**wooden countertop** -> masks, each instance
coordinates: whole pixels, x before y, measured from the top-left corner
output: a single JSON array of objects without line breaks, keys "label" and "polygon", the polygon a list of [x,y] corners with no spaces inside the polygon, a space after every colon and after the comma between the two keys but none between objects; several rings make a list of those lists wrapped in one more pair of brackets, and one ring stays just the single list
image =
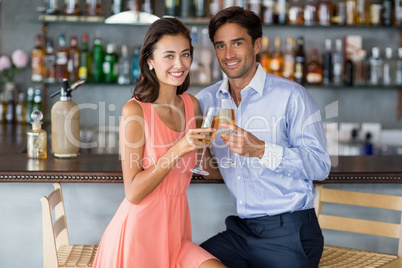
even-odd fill
[{"label": "wooden countertop", "polygon": [[[122,183],[122,179],[121,164],[119,159],[119,155],[83,154],[74,159],[58,159],[51,155],[46,160],[27,159],[25,154],[19,153],[0,154],[0,182],[53,182],[57,181],[66,182],[95,182]],[[322,183],[402,183],[402,156],[342,156],[332,159],[339,164],[332,167],[329,177]],[[221,180],[207,180],[198,175],[193,177],[192,183],[221,183]]]},{"label": "wooden countertop", "polygon": [[[90,182],[123,183],[121,165],[119,155],[82,153],[75,159],[57,159],[53,155],[49,154],[47,159],[43,160],[31,159],[27,159],[25,152],[26,144],[25,136],[26,130],[26,126],[18,128],[11,127],[4,124],[0,126],[0,182]],[[332,168],[329,177],[322,183],[402,183],[402,155],[396,156],[346,156],[332,157]],[[207,180],[198,175],[194,175],[192,179],[192,183],[222,183],[222,180]]]}]

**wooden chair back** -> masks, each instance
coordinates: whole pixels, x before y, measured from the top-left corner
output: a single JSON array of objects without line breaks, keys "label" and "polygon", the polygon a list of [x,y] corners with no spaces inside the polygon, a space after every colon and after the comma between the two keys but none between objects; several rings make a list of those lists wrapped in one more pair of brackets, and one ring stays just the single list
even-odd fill
[{"label": "wooden chair back", "polygon": [[392,223],[379,221],[359,219],[343,216],[324,215],[322,207],[324,202],[329,203],[367,207],[391,210],[393,210],[402,212],[402,196],[395,196],[380,194],[359,192],[333,189],[325,188],[323,184],[319,184],[315,186],[317,195],[315,202],[315,206],[319,222],[322,229],[326,229],[364,234],[380,236],[394,238],[399,240],[398,249],[398,257],[402,258],[402,232],[401,228],[402,214],[399,223]]},{"label": "wooden chair back", "polygon": [[66,218],[62,190],[59,183],[53,183],[54,189],[48,196],[41,197],[43,224],[43,250],[44,268],[71,267],[92,267],[93,260],[98,246],[96,245],[72,245],[70,244]]},{"label": "wooden chair back", "polygon": [[69,238],[66,219],[65,215],[65,211],[62,192],[61,187],[59,183],[53,183],[54,191],[47,196],[42,197],[40,200],[42,204],[43,232],[43,248],[44,260],[45,264],[44,267],[48,267],[48,264],[45,262],[52,263],[57,263],[57,250],[63,245],[69,245]]}]

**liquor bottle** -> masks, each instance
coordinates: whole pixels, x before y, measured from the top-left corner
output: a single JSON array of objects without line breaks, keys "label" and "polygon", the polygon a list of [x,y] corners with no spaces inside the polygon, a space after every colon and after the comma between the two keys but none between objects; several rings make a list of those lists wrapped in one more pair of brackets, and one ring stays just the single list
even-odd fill
[{"label": "liquor bottle", "polygon": [[25,117],[26,122],[30,123],[32,119],[31,118],[31,113],[33,112],[34,98],[34,89],[31,87],[30,86],[27,90],[26,110]]},{"label": "liquor bottle", "polygon": [[194,0],[194,11],[195,17],[206,17],[206,5],[207,1],[205,0]]},{"label": "liquor bottle", "polygon": [[[54,83],[56,80],[56,55],[54,51],[53,44],[53,42],[50,38],[46,43],[46,49],[44,57],[44,77],[43,81],[47,83]],[[30,119],[30,115],[29,113],[29,117]]]},{"label": "liquor bottle", "polygon": [[113,43],[111,43],[107,45],[106,49],[106,53],[104,56],[104,60],[102,65],[105,83],[115,83],[117,82],[118,72],[118,57],[116,53],[116,45]]},{"label": "liquor bottle", "polygon": [[317,21],[317,0],[306,0],[304,6],[304,24],[308,26],[315,25]]},{"label": "liquor bottle", "polygon": [[351,136],[349,141],[345,144],[345,148],[346,154],[344,155],[361,155],[363,150],[364,144],[359,137],[359,130],[355,128],[353,128],[351,132]]},{"label": "liquor bottle", "polygon": [[346,7],[346,25],[355,25],[356,23],[356,0],[347,0],[345,1]]},{"label": "liquor bottle", "polygon": [[44,51],[42,41],[42,35],[38,34],[35,39],[35,45],[31,53],[31,81],[36,82],[42,82],[43,80],[43,75],[44,69],[43,71],[44,63]]},{"label": "liquor bottle", "polygon": [[296,55],[295,56],[295,65],[294,74],[295,82],[300,83],[298,84],[304,85],[305,81],[305,62],[304,41],[303,37],[299,37],[296,41],[297,45]]},{"label": "liquor bottle", "polygon": [[382,57],[380,55],[380,49],[377,47],[373,47],[372,50],[372,54],[368,61],[369,67],[369,85],[382,85],[383,81],[383,66],[384,62]]},{"label": "liquor bottle", "polygon": [[331,20],[332,6],[330,2],[326,0],[323,0],[318,3],[317,11],[318,19],[317,17],[318,23],[319,25],[328,26],[331,24]]},{"label": "liquor bottle", "polygon": [[6,105],[4,98],[4,93],[2,92],[0,92],[0,122],[1,124],[5,122]]},{"label": "liquor bottle", "polygon": [[15,123],[15,94],[16,94],[14,89],[12,89],[8,91],[8,99],[6,104],[6,108],[5,119],[6,123]]},{"label": "liquor bottle", "polygon": [[372,141],[372,136],[371,132],[367,132],[365,138],[363,149],[363,154],[366,155],[373,155],[373,146],[374,148]]},{"label": "liquor bottle", "polygon": [[102,12],[101,7],[101,0],[86,0],[86,11],[87,15],[94,16],[100,16]]},{"label": "liquor bottle", "polygon": [[291,0],[289,1],[288,16],[288,23],[292,25],[303,25],[304,23],[304,13],[303,4],[301,0]]},{"label": "liquor bottle", "polygon": [[141,10],[144,12],[152,14],[154,13],[154,9],[152,0],[143,0],[142,6]]},{"label": "liquor bottle", "polygon": [[319,57],[318,50],[314,48],[312,52],[312,56],[310,61],[307,65],[306,76],[306,82],[310,85],[320,85],[322,84],[323,76],[323,69],[321,64],[319,61]]},{"label": "liquor bottle", "polygon": [[274,9],[275,3],[274,5],[274,0],[262,0],[262,14],[261,19],[262,17],[262,23],[267,24],[271,24],[273,23]]},{"label": "liquor bottle", "polygon": [[211,78],[213,82],[215,82],[219,81],[223,79],[222,72],[219,63],[218,59],[216,57],[212,57],[212,67],[211,71],[212,75]]},{"label": "liquor bottle", "polygon": [[281,50],[281,41],[280,37],[276,36],[274,40],[274,50],[271,55],[270,66],[270,72],[273,74],[277,76],[282,76],[283,68],[283,54]]},{"label": "liquor bottle", "polygon": [[367,61],[366,57],[367,53],[365,50],[361,49],[357,50],[357,54],[354,59],[354,68],[355,72],[354,79],[354,84],[357,85],[365,85],[367,81]]},{"label": "liquor bottle", "polygon": [[392,0],[384,0],[382,4],[381,20],[381,24],[386,26],[390,26],[393,25],[394,21],[393,20],[393,7]]},{"label": "liquor bottle", "polygon": [[79,79],[83,79],[88,81],[91,73],[90,66],[91,68],[91,55],[89,51],[89,37],[87,33],[82,34],[82,40],[81,47],[79,55],[79,64],[78,75]]},{"label": "liquor bottle", "polygon": [[381,25],[382,19],[382,4],[381,0],[371,0],[370,3],[370,11],[369,15],[370,19],[370,24],[374,26],[378,26]]},{"label": "liquor bottle", "polygon": [[130,84],[130,71],[131,69],[128,52],[128,48],[127,45],[123,44],[121,48],[121,54],[119,58],[118,69],[118,84],[125,85]]},{"label": "liquor bottle", "polygon": [[44,112],[43,108],[42,97],[41,89],[40,88],[36,88],[34,91],[34,95],[33,102],[32,111],[38,110],[42,112],[42,113]]},{"label": "liquor bottle", "polygon": [[46,0],[45,3],[45,13],[48,15],[56,15],[60,13],[58,2],[58,0]]},{"label": "liquor bottle", "polygon": [[200,64],[198,80],[200,84],[210,84],[212,80],[212,71],[211,73],[213,59],[208,33],[208,29],[204,27],[201,31],[200,41],[200,46],[198,52],[200,56],[199,58],[199,62]]},{"label": "liquor bottle", "polygon": [[337,86],[341,86],[343,83],[343,64],[344,66],[343,59],[344,59],[343,54],[343,49],[342,40],[340,39],[336,39],[335,44],[335,51],[334,51],[332,56],[333,68],[333,72],[332,77],[333,85]]},{"label": "liquor bottle", "polygon": [[353,86],[354,84],[354,78],[355,72],[354,67],[354,63],[352,59],[352,55],[351,53],[347,53],[347,54],[344,67],[344,85],[347,86]]},{"label": "liquor bottle", "polygon": [[397,26],[401,26],[402,24],[402,0],[395,0],[394,10],[395,10],[394,16],[395,22],[393,23]]},{"label": "liquor bottle", "polygon": [[333,67],[332,60],[332,43],[330,39],[325,39],[325,50],[323,54],[323,84],[327,86],[332,84],[332,65]]},{"label": "liquor bottle", "polygon": [[[233,6],[235,1],[233,0],[223,0],[222,8],[225,9],[230,7]],[[249,5],[248,0],[246,3],[246,8],[249,9],[248,7]]]},{"label": "liquor bottle", "polygon": [[402,47],[399,47],[397,51],[398,51],[398,56],[396,62],[395,81],[396,85],[402,85]]},{"label": "liquor bottle", "polygon": [[234,5],[237,6],[245,8],[247,8],[247,5],[246,0],[234,0]]},{"label": "liquor bottle", "polygon": [[370,0],[357,0],[356,7],[356,24],[359,25],[370,25]]},{"label": "liquor bottle", "polygon": [[[201,45],[199,41],[198,35],[199,30],[197,26],[192,26],[191,29],[191,37],[194,50],[198,53],[194,53],[193,54],[192,63],[190,67],[191,78],[191,82],[195,84],[200,84],[199,78],[200,76],[200,71],[201,63],[200,56],[201,58],[200,52],[199,54],[198,51],[202,49]],[[133,71],[134,73],[134,69],[137,69],[138,61],[138,54],[137,56],[134,52],[133,59]],[[134,81],[132,82],[135,82],[136,75],[133,73],[133,77]]]},{"label": "liquor bottle", "polygon": [[70,46],[68,50],[68,71],[69,75],[68,79],[71,81],[75,81],[78,80],[79,76],[78,74],[79,70],[79,61],[80,51],[78,47],[77,46],[77,36],[73,35],[70,42]]},{"label": "liquor bottle", "polygon": [[137,12],[141,11],[141,7],[140,2],[139,0],[127,0],[126,5],[126,10],[129,11],[135,11]]},{"label": "liquor bottle", "polygon": [[43,113],[40,111],[34,110],[31,115],[32,121],[32,129],[27,132],[27,158],[40,159],[47,159],[47,135],[46,131],[41,128],[41,124],[42,124],[41,120],[43,119]]},{"label": "liquor bottle", "polygon": [[97,32],[97,37],[95,38],[93,47],[92,51],[93,55],[92,60],[93,58],[92,67],[92,79],[90,79],[94,82],[99,83],[104,81],[103,68],[104,52],[102,42],[99,32]]},{"label": "liquor bottle", "polygon": [[185,18],[190,18],[194,17],[194,4],[192,0],[181,0],[180,7],[180,17]]},{"label": "liquor bottle", "polygon": [[395,77],[396,63],[393,57],[393,52],[392,48],[388,47],[385,50],[385,55],[383,67],[383,84],[386,85],[394,85],[395,83]]},{"label": "liquor bottle", "polygon": [[295,43],[294,39],[289,37],[287,40],[286,47],[286,51],[284,55],[283,67],[283,71],[282,76],[287,79],[294,81],[294,72],[295,60],[294,43]]},{"label": "liquor bottle", "polygon": [[132,58],[132,83],[136,83],[137,78],[140,74],[139,61],[140,50],[141,48],[140,46],[136,46],[134,49],[133,55]]},{"label": "liquor bottle", "polygon": [[22,92],[21,91],[18,95],[15,110],[15,118],[17,123],[21,124],[25,124],[26,122],[26,110],[27,104],[25,100],[25,94]]},{"label": "liquor bottle", "polygon": [[64,11],[66,15],[79,15],[80,13],[78,0],[65,0],[65,11]]},{"label": "liquor bottle", "polygon": [[[165,15],[170,16],[180,16],[180,1],[178,0],[166,0],[164,1],[165,5]],[[212,0],[211,2],[213,2]]]},{"label": "liquor bottle", "polygon": [[113,15],[117,14],[123,11],[122,0],[113,0],[112,2],[112,6],[111,10]]},{"label": "liquor bottle", "polygon": [[273,20],[274,24],[285,24],[287,19],[286,13],[287,11],[287,1],[285,0],[277,0],[273,3],[275,3],[274,13]]},{"label": "liquor bottle", "polygon": [[261,16],[261,1],[259,0],[249,0],[248,3],[248,9],[252,11],[259,17]]},{"label": "liquor bottle", "polygon": [[259,61],[262,67],[264,68],[265,72],[269,73],[270,71],[270,62],[269,43],[269,39],[267,36],[263,36],[262,41],[262,48],[259,54]]},{"label": "liquor bottle", "polygon": [[[219,0],[210,0],[209,3],[208,8],[208,13],[209,17],[212,17],[216,15],[219,11],[223,9],[223,3]],[[165,4],[166,2],[167,1],[173,1],[171,0],[165,0]],[[166,4],[165,5],[166,7]]]},{"label": "liquor bottle", "polygon": [[58,41],[58,47],[56,51],[56,80],[61,82],[64,78],[68,78],[68,50],[66,46],[65,34],[60,34]]},{"label": "liquor bottle", "polygon": [[346,5],[344,1],[341,1],[333,3],[333,8],[330,21],[331,21],[331,24],[338,25],[345,25],[346,23]]}]

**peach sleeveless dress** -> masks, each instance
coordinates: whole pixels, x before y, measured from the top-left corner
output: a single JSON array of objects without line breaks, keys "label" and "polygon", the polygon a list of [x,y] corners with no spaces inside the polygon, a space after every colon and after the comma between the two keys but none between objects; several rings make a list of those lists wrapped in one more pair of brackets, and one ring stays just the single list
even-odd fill
[{"label": "peach sleeveless dress", "polygon": [[[99,245],[93,267],[100,268],[172,268],[181,267],[186,268],[197,267],[206,260],[214,257],[196,244],[192,242],[191,233],[191,223],[188,202],[186,192],[190,182],[192,174],[189,169],[195,166],[196,150],[186,155],[180,160],[156,189],[139,204],[135,205],[124,199],[105,231]],[[175,143],[187,133],[189,129],[195,127],[193,102],[187,93],[181,95],[185,105],[186,127],[184,133],[178,133],[168,128],[161,120],[151,104],[138,102],[142,106],[145,123],[145,134],[146,140],[143,163],[144,169],[152,164],[158,159]]]}]

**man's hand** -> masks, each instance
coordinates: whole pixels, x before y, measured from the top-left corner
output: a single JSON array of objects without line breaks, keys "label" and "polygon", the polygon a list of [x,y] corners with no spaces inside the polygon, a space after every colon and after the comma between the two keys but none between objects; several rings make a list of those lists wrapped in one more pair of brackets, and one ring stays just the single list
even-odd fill
[{"label": "man's hand", "polygon": [[223,128],[227,128],[236,133],[238,135],[231,135],[223,133],[222,132],[221,137],[226,145],[228,146],[231,151],[242,156],[247,157],[256,157],[261,158],[264,154],[265,146],[265,142],[260,140],[251,133],[235,125],[227,123],[222,123],[219,125]]}]

